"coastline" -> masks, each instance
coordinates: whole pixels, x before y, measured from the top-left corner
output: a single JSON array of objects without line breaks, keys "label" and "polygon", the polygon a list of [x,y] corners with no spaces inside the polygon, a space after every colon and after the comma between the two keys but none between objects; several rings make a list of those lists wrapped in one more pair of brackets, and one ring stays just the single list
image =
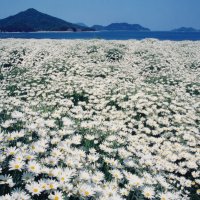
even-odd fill
[{"label": "coastline", "polygon": [[179,41],[183,41],[187,40],[192,41],[200,41],[200,36],[199,32],[182,32],[160,31],[151,31],[145,32],[139,31],[141,32],[129,31],[108,31],[104,30],[102,31],[84,31],[80,32],[66,31],[48,31],[26,32],[0,32],[0,38],[3,39],[13,38],[32,39],[95,39],[116,40],[136,40],[151,39],[164,40]]}]

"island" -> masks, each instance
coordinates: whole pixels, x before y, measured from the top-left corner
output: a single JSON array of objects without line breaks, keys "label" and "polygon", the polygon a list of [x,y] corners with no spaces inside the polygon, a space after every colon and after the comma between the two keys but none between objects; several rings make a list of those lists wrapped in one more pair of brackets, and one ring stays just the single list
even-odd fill
[{"label": "island", "polygon": [[176,29],[170,30],[173,32],[199,32],[200,30],[194,29],[196,28],[188,27],[181,27]]},{"label": "island", "polygon": [[75,32],[80,31],[94,31],[94,29],[76,24],[71,23],[55,17],[42,13],[32,8],[31,8],[27,10],[19,13],[13,16],[8,17],[0,20],[0,32],[28,32],[49,31],[71,31]]},{"label": "island", "polygon": [[100,31],[104,30],[111,31],[137,31],[135,32],[144,31],[150,31],[150,29],[142,26],[138,24],[120,23],[112,23],[106,26],[99,25],[95,25],[91,27],[89,27],[83,23],[71,23],[66,21],[49,15],[44,13],[40,12],[33,8],[30,8],[17,14],[0,20],[0,32],[30,32],[51,31],[71,31],[75,32],[90,31]]},{"label": "island", "polygon": [[99,31],[101,30],[114,31],[118,31],[122,30],[129,31],[150,31],[150,29],[148,28],[146,28],[138,24],[121,23],[120,23],[112,23],[107,26],[97,25],[92,26],[91,28]]}]

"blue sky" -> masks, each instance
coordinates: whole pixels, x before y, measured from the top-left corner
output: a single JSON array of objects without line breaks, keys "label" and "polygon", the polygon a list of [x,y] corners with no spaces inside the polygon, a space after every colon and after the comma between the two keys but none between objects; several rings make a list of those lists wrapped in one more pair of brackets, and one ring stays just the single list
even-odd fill
[{"label": "blue sky", "polygon": [[4,18],[10,15],[12,15],[29,8],[34,8],[40,11],[63,19],[70,22],[83,22],[88,25],[98,24],[107,25],[113,22],[119,22],[138,23],[153,30],[170,30],[181,26],[192,27],[200,29],[200,0],[0,0],[0,18]]}]

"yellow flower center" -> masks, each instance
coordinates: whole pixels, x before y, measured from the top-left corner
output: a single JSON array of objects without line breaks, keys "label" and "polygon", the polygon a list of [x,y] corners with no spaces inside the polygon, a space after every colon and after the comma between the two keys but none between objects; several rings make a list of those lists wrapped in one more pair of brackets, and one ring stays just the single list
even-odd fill
[{"label": "yellow flower center", "polygon": [[38,191],[37,187],[36,189],[35,187],[33,190],[34,193],[37,193]]},{"label": "yellow flower center", "polygon": [[54,189],[54,185],[52,184],[49,185],[50,189]]},{"label": "yellow flower center", "polygon": [[56,196],[55,195],[54,200],[59,200],[59,198],[60,197]]},{"label": "yellow flower center", "polygon": [[136,182],[136,186],[139,186],[140,184],[140,182]]},{"label": "yellow flower center", "polygon": [[62,176],[61,181],[64,181],[66,179],[63,177]]},{"label": "yellow flower center", "polygon": [[146,197],[150,197],[151,195],[148,191],[145,195]]},{"label": "yellow flower center", "polygon": [[164,197],[162,197],[161,200],[166,200],[166,198]]},{"label": "yellow flower center", "polygon": [[17,163],[15,166],[15,169],[19,169],[20,167]]},{"label": "yellow flower center", "polygon": [[43,185],[42,188],[45,189],[46,189],[46,185]]},{"label": "yellow flower center", "polygon": [[27,155],[27,159],[30,160],[31,158],[30,154],[28,157]]},{"label": "yellow flower center", "polygon": [[91,194],[87,191],[85,191],[85,196],[89,196]]},{"label": "yellow flower center", "polygon": [[35,170],[35,166],[31,166],[30,168],[31,170]]}]

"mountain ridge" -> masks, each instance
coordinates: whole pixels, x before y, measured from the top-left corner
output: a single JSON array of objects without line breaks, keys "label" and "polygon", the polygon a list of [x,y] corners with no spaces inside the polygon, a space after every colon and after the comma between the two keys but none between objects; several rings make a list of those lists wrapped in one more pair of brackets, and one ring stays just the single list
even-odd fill
[{"label": "mountain ridge", "polygon": [[96,30],[106,30],[111,31],[124,30],[139,31],[150,31],[150,29],[142,26],[139,24],[132,24],[126,23],[122,22],[124,23],[112,23],[106,26],[98,25],[94,25],[90,28],[92,28]]},{"label": "mountain ridge", "polygon": [[[29,32],[52,31],[71,31],[75,32],[90,31],[125,31],[145,32],[152,31],[148,28],[144,27],[139,24],[132,24],[124,22],[116,23],[112,23],[106,26],[100,25],[94,25],[90,27],[81,22],[77,23],[72,23],[44,13],[40,12],[33,8],[30,8],[26,10],[10,16],[6,18],[2,19],[0,19],[0,32]],[[168,31],[170,32],[200,32],[200,30],[190,27],[182,27],[171,30]]]},{"label": "mountain ridge", "polygon": [[73,32],[80,31],[93,31],[93,29],[68,22],[64,20],[54,17],[44,13],[40,12],[33,8],[30,8],[26,10],[18,13],[18,14],[10,16],[6,18],[0,20],[0,31],[3,32],[28,32],[47,31],[75,31]]}]

